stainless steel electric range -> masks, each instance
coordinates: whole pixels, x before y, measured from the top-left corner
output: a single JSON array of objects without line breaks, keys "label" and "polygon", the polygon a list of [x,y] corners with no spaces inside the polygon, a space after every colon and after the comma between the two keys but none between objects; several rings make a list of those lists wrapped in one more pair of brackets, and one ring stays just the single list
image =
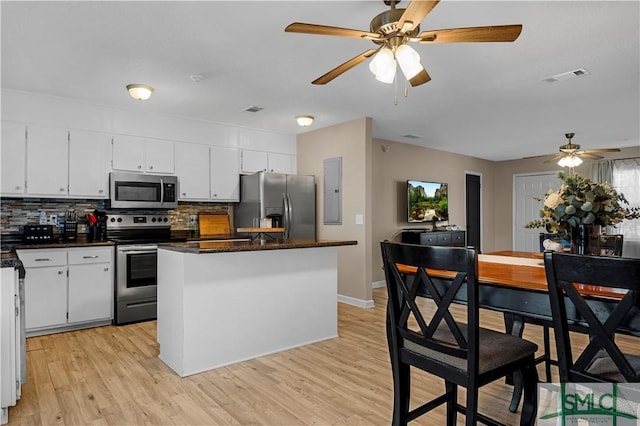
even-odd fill
[{"label": "stainless steel electric range", "polygon": [[157,243],[176,241],[174,242],[186,241],[186,238],[177,238],[171,236],[171,221],[168,212],[142,212],[107,214],[106,238],[116,243],[115,298],[115,323],[119,325],[148,320],[157,319]]}]

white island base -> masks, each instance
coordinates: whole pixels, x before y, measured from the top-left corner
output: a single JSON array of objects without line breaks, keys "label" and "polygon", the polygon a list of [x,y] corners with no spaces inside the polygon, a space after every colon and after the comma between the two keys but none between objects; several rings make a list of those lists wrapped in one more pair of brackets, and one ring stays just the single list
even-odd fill
[{"label": "white island base", "polygon": [[265,355],[332,338],[337,337],[337,247],[302,248],[298,249],[204,253],[186,253],[160,247],[158,251],[158,303],[157,337],[160,347],[159,358],[182,377]]}]

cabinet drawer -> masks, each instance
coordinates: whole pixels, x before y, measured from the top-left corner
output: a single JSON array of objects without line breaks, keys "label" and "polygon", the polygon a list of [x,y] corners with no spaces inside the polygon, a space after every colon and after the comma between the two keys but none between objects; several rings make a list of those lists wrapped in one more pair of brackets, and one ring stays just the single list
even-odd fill
[{"label": "cabinet drawer", "polygon": [[67,253],[66,249],[29,249],[25,250],[17,250],[17,255],[22,262],[25,268],[57,266],[66,266],[67,262]]},{"label": "cabinet drawer", "polygon": [[436,245],[438,244],[437,239],[437,233],[424,233],[420,234],[420,244],[423,245]]},{"label": "cabinet drawer", "polygon": [[437,235],[437,245],[448,246],[450,246],[452,242],[451,241],[451,233],[447,232],[438,232]]},{"label": "cabinet drawer", "polygon": [[98,248],[83,247],[79,248],[69,249],[69,257],[68,262],[70,265],[77,264],[104,263],[110,263],[112,260],[113,248],[109,247],[109,248],[102,247]]},{"label": "cabinet drawer", "polygon": [[465,246],[465,232],[463,231],[455,231],[451,233],[452,246],[462,247]]}]

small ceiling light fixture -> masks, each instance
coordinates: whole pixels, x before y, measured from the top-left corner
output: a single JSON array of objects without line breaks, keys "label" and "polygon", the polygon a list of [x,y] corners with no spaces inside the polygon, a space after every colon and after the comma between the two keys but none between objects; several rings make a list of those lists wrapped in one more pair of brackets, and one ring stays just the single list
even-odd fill
[{"label": "small ceiling light fixture", "polygon": [[314,117],[310,115],[296,115],[295,118],[299,126],[306,127],[310,126],[313,122],[314,121]]},{"label": "small ceiling light fixture", "polygon": [[154,88],[148,85],[142,84],[130,84],[126,86],[126,87],[131,97],[137,100],[147,100],[151,95],[154,90]]}]

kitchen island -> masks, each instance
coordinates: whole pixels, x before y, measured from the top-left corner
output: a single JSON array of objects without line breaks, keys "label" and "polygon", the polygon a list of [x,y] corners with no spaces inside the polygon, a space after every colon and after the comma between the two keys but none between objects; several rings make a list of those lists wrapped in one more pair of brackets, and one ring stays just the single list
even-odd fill
[{"label": "kitchen island", "polygon": [[337,337],[337,254],[340,246],[356,245],[357,241],[332,241],[292,239],[281,241],[203,241],[160,244],[158,249],[157,338],[160,346],[159,358],[182,377],[284,350]]}]

